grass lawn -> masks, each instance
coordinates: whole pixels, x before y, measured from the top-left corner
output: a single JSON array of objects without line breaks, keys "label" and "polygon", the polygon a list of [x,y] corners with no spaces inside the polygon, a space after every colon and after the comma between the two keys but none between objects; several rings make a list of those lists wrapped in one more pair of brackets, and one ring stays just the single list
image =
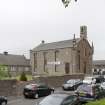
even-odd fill
[{"label": "grass lawn", "polygon": [[[32,75],[26,75],[28,81],[32,80]],[[13,77],[11,78],[14,79],[20,80],[20,74],[19,76]]]},{"label": "grass lawn", "polygon": [[105,105],[105,98],[100,100],[99,100],[87,103],[86,105]]},{"label": "grass lawn", "polygon": [[[20,80],[20,75],[19,75],[15,77],[13,77],[9,78],[11,77],[6,77],[0,78],[0,80],[6,80],[11,79],[9,80],[13,79]],[[32,75],[26,75],[28,81],[32,80]]]}]

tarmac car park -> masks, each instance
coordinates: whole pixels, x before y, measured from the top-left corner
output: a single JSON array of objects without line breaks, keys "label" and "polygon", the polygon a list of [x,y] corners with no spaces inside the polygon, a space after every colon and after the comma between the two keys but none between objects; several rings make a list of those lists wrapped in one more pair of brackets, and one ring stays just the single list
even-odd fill
[{"label": "tarmac car park", "polygon": [[[23,94],[23,96],[20,96],[20,97],[13,100],[10,100],[8,101],[8,105],[35,105],[37,103],[37,104],[42,101],[43,98],[45,98],[45,96],[41,97],[38,96],[38,97],[34,97],[39,99],[34,99],[34,98],[32,98],[30,99],[30,98],[25,98],[23,97],[25,95]],[[97,96],[94,96],[94,91],[93,91],[93,94],[92,91],[88,92],[87,94],[90,93],[90,97],[92,95],[91,99],[93,97],[95,99],[95,98],[103,98],[104,96],[103,96],[104,95],[103,93],[105,92],[102,90],[100,91],[100,85],[98,85],[98,88],[95,90],[99,93]],[[71,90],[69,91],[62,90],[62,86],[61,87],[58,87],[54,89],[54,93],[62,93],[63,92],[63,93],[67,93],[70,94],[70,95],[74,93],[75,94],[74,92],[76,92],[76,91],[71,91]],[[86,94],[82,93],[79,94],[79,99],[81,99],[81,97],[83,98],[84,96],[87,96]],[[100,97],[100,94],[101,94],[102,97]],[[89,89],[86,89],[86,90],[89,90]],[[91,83],[90,85],[92,85]],[[97,84],[94,84],[97,85]],[[34,84],[33,87],[34,87]],[[78,85],[81,86],[81,85]],[[49,93],[50,94],[51,92]],[[77,89],[78,90],[78,88]],[[85,92],[86,93],[86,91]],[[81,96],[81,95],[83,95]],[[85,85],[86,85],[86,84]],[[36,86],[36,85],[35,85]],[[27,86],[26,86],[27,87]],[[90,86],[91,87],[91,86]],[[52,88],[53,89],[53,88]],[[91,89],[90,89],[91,90]],[[97,90],[98,90],[98,91]],[[89,96],[89,95],[88,95]],[[39,97],[39,98],[38,97]],[[88,97],[89,98],[89,97]]]}]

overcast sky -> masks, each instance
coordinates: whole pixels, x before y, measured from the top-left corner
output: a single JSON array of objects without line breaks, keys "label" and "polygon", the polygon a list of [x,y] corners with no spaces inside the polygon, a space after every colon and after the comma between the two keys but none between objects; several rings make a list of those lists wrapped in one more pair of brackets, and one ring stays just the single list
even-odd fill
[{"label": "overcast sky", "polygon": [[95,50],[94,55],[94,59],[105,59],[105,0],[79,0],[76,3],[72,0],[68,8],[65,8],[62,3],[61,0],[0,0],[0,53],[4,53],[2,52],[7,51],[11,54],[19,54],[29,56],[29,50],[41,43],[41,40],[45,40],[45,42],[53,42],[63,40],[67,40],[73,38],[73,34],[75,33],[77,38],[80,34],[80,26],[83,25],[87,25],[88,37],[89,41],[92,42],[93,40]]}]

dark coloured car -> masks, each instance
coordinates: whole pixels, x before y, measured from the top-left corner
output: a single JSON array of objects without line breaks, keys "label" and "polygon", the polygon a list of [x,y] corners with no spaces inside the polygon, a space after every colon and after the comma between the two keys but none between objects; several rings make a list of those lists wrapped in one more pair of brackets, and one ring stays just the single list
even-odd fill
[{"label": "dark coloured car", "polygon": [[79,101],[78,96],[74,95],[63,94],[57,93],[59,94],[53,94],[46,97],[37,105],[79,105]]},{"label": "dark coloured car", "polygon": [[79,97],[79,98],[81,102],[85,102],[97,99],[104,97],[105,97],[105,90],[102,89],[102,87],[101,89],[99,85],[94,85],[82,84],[84,85],[80,85],[75,92]]},{"label": "dark coloured car", "polygon": [[100,83],[104,82],[104,76],[102,75],[96,75],[92,76],[96,79],[96,84],[102,84]]},{"label": "dark coloured car", "polygon": [[3,96],[0,96],[0,105],[7,105],[7,97]]},{"label": "dark coloured car", "polygon": [[63,90],[76,90],[78,86],[82,84],[82,81],[79,79],[72,79],[68,80],[65,84],[62,85]]},{"label": "dark coloured car", "polygon": [[54,88],[50,88],[49,86],[41,84],[28,84],[30,85],[26,85],[24,88],[23,94],[25,98],[31,97],[36,98],[43,96],[46,96],[54,92]]}]

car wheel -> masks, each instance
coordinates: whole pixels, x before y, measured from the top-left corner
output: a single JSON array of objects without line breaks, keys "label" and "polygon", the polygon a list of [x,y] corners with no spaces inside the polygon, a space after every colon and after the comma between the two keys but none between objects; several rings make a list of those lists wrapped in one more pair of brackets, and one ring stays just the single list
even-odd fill
[{"label": "car wheel", "polygon": [[7,103],[6,102],[2,102],[1,105],[6,105]]},{"label": "car wheel", "polygon": [[37,92],[34,96],[35,99],[38,99],[39,95]]},{"label": "car wheel", "polygon": [[80,102],[79,101],[77,105],[86,105],[84,104],[83,104]]},{"label": "car wheel", "polygon": [[54,90],[51,90],[51,94],[55,93],[54,92]]},{"label": "car wheel", "polygon": [[64,90],[64,87],[61,88]]},{"label": "car wheel", "polygon": [[24,98],[28,98],[28,96],[24,95]]},{"label": "car wheel", "polygon": [[76,86],[73,86],[73,91],[76,90]]},{"label": "car wheel", "polygon": [[62,88],[63,90],[67,90],[63,87]]}]

